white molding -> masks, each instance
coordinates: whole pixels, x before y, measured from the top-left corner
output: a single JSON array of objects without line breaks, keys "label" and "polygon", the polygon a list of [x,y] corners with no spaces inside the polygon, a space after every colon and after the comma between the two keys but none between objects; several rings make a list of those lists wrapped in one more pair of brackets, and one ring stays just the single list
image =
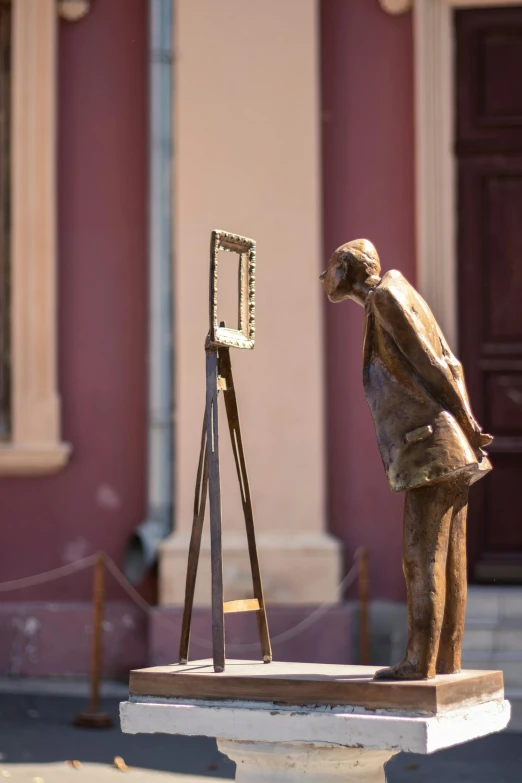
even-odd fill
[{"label": "white molding", "polygon": [[55,443],[46,448],[24,444],[20,445],[5,445],[0,448],[0,476],[24,476],[56,473],[67,464],[71,450],[69,444]]},{"label": "white molding", "polygon": [[65,464],[70,448],[60,442],[60,401],[57,388],[57,315],[56,168],[56,91],[57,21],[55,0],[18,1],[13,4],[12,39],[12,143],[11,196],[12,214],[11,237],[12,286],[11,313],[12,341],[12,441],[0,448],[0,474],[26,472],[51,472]]},{"label": "white molding", "polygon": [[[296,549],[271,551],[267,561],[260,550],[265,597],[278,595],[280,603],[299,601],[306,591],[317,603],[336,601],[341,548],[330,546],[326,525],[324,445],[324,380],[321,373],[308,372],[310,367],[321,365],[323,352],[323,305],[315,279],[317,260],[321,254],[320,121],[318,25],[318,0],[264,0],[255,4],[233,0],[176,0],[173,117],[176,143],[174,187],[174,258],[208,258],[208,234],[215,227],[234,232],[244,225],[257,243],[260,287],[256,346],[252,355],[240,351],[234,359],[235,380],[242,400],[242,418],[258,535],[316,533],[320,546],[305,553],[296,537]],[[171,603],[173,592],[183,600],[187,550],[181,548],[180,534],[190,534],[195,477],[201,428],[202,334],[208,319],[208,300],[191,295],[195,289],[208,290],[207,264],[174,263],[174,319],[176,423],[176,528],[173,538],[160,549],[160,604]],[[225,427],[222,431],[222,496],[227,498],[226,531],[244,534],[244,520],[237,487],[237,477]],[[298,323],[306,312],[307,338],[294,344],[291,353],[271,309],[284,299],[284,327]],[[248,557],[224,551],[224,580],[231,585],[246,585]],[[242,115],[250,117],[248,134],[239,124],[228,126],[214,122],[225,90],[228,103],[241,105]],[[231,36],[230,19],[234,19],[234,38],[249,40],[240,69],[221,44]],[[281,297],[281,278],[293,273],[295,257],[302,258],[301,274],[293,281],[293,297]],[[210,594],[202,581],[211,572],[201,560],[196,590],[206,603]],[[278,403],[263,391],[267,376],[278,378]],[[201,128],[212,125],[211,143],[201,153]],[[308,379],[298,394],[294,393],[294,378],[303,375]],[[282,429],[286,435],[274,450],[272,432]],[[248,177],[248,199],[244,194],[245,173]],[[280,159],[283,148],[294,152]],[[274,131],[273,117],[278,116],[278,130]],[[251,24],[255,7],[255,36]]]},{"label": "white molding", "polygon": [[58,12],[60,16],[68,21],[77,21],[86,16],[90,9],[91,0],[58,0]]},{"label": "white molding", "polygon": [[442,0],[453,8],[469,8],[492,7],[502,7],[522,5],[521,0]]},{"label": "white molding", "polygon": [[[511,718],[509,701],[499,699],[472,706],[455,708],[439,715],[426,715],[384,710],[366,711],[362,708],[348,707],[326,708],[320,705],[286,707],[268,702],[234,701],[221,702],[193,700],[154,700],[150,697],[132,697],[129,701],[120,704],[121,731],[128,734],[153,733],[216,737],[222,740],[269,743],[299,743],[311,748],[323,745],[342,747],[348,746],[362,749],[400,751],[427,754],[503,730]],[[321,775],[313,780],[326,779]]]},{"label": "white molding", "polygon": [[413,0],[379,0],[379,2],[384,11],[390,14],[395,15],[401,14],[408,11],[412,8],[413,4]]},{"label": "white molding", "polygon": [[[520,0],[430,0],[435,3],[440,2],[455,8],[502,7],[521,5]],[[418,0],[378,0],[384,11],[392,15],[397,15],[410,11]]]},{"label": "white molding", "polygon": [[414,7],[415,123],[416,129],[416,210],[418,286],[423,296],[427,299],[451,346],[455,348],[457,340],[456,261],[456,181],[453,142],[454,101],[452,12],[449,4],[443,0],[416,0]]},{"label": "white molding", "polygon": [[455,105],[454,82],[454,40],[452,14],[454,9],[462,8],[522,5],[522,0],[415,0],[413,7],[414,28],[416,166],[416,211],[418,284],[421,292],[429,303],[451,346],[456,349],[458,336],[457,323],[457,197],[456,162],[454,152],[454,119]]}]

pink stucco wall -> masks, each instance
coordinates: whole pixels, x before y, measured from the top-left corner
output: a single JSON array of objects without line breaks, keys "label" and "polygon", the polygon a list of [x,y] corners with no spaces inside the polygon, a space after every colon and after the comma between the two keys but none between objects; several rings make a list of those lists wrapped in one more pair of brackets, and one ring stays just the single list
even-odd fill
[{"label": "pink stucco wall", "polygon": [[[120,563],[128,534],[143,517],[145,497],[146,264],[146,1],[98,0],[81,23],[60,23],[59,70],[59,360],[64,438],[73,444],[71,464],[54,478],[0,479],[0,582],[51,568],[103,548]],[[380,250],[384,268],[397,267],[414,280],[412,29],[410,15],[391,17],[382,12],[376,0],[321,0],[323,156],[324,178],[324,261],[340,243],[357,236],[369,236]],[[370,548],[373,596],[399,598],[404,595],[399,553],[402,498],[392,496],[386,484],[361,383],[362,311],[353,304],[326,305],[325,363],[327,382],[327,462],[330,529],[346,543],[348,560],[362,543]],[[90,578],[80,576],[9,596],[10,600],[87,600],[90,596]],[[122,599],[122,594],[109,582],[109,598]]]},{"label": "pink stucco wall", "polygon": [[[383,12],[376,0],[321,0],[324,227],[324,261],[339,244],[361,236],[371,239],[379,250],[384,270],[398,268],[414,283],[414,164],[412,23],[410,13],[396,18]],[[394,496],[388,489],[376,443],[372,420],[363,394],[361,364],[363,310],[350,301],[336,305],[325,303],[326,332],[327,420],[327,469],[330,530],[345,542],[349,561],[358,545],[370,548],[372,597],[403,598],[404,591],[400,560],[402,496]]]},{"label": "pink stucco wall", "polygon": [[[143,516],[145,486],[146,281],[146,73],[147,3],[143,0],[102,0],[95,2],[86,18],[78,23],[59,22],[59,384],[63,407],[63,435],[74,447],[70,465],[56,476],[24,479],[0,479],[0,582],[61,565],[102,548],[120,562],[128,534]],[[5,595],[11,600],[84,600],[90,597],[90,577],[80,575],[35,589]],[[122,598],[122,593],[109,582],[109,598]]]}]

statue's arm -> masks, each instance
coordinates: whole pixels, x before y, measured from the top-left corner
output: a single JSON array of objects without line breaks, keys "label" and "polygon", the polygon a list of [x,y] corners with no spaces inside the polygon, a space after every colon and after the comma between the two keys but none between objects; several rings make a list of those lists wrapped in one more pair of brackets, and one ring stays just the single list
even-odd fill
[{"label": "statue's arm", "polygon": [[461,362],[455,357],[450,349],[442,332],[437,323],[437,330],[442,351],[446,362],[452,375],[470,419],[474,419],[471,409],[467,389],[465,383],[464,374]]},{"label": "statue's arm", "polygon": [[372,308],[377,319],[394,341],[433,396],[455,417],[473,447],[477,450],[491,441],[490,436],[481,435],[481,428],[472,413],[464,381],[462,366],[453,355],[439,329],[444,360],[439,357],[422,331],[417,329],[410,313],[388,289],[376,288],[372,298]]}]

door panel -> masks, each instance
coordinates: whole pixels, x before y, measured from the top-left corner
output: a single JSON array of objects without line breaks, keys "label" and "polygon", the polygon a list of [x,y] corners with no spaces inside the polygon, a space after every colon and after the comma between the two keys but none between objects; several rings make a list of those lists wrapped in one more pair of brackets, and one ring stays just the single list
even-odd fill
[{"label": "door panel", "polygon": [[516,434],[522,436],[522,373],[510,372],[489,373],[486,378],[486,407],[488,411],[488,427],[498,436]]},{"label": "door panel", "polygon": [[522,92],[520,78],[522,71],[522,26],[520,22],[521,8],[498,8],[462,11],[455,12],[457,51],[457,151],[467,153],[499,152],[520,149],[520,134],[522,130]]},{"label": "door panel", "polygon": [[488,30],[482,38],[482,85],[480,111],[480,121],[482,126],[490,125],[497,126],[501,124],[506,127],[522,124],[522,92],[517,84],[517,79],[504,80],[505,73],[522,74],[522,36],[519,31],[512,31],[505,29]]},{"label": "door panel", "polygon": [[471,580],[522,582],[522,379],[522,8],[458,11],[455,15],[457,50],[457,123],[456,148],[458,168],[458,289],[460,350],[474,412],[486,431],[491,432],[496,439],[489,449],[494,471],[471,490],[468,542]]},{"label": "door panel", "polygon": [[485,203],[483,207],[484,218],[488,221],[488,232],[484,238],[488,246],[484,261],[486,265],[486,309],[488,330],[487,339],[493,341],[505,341],[522,340],[522,321],[521,316],[522,282],[522,170],[516,175],[515,168],[519,162],[514,160],[509,163],[510,174],[486,174],[483,181]]},{"label": "door panel", "polygon": [[520,551],[521,544],[520,515],[519,507],[513,505],[513,498],[520,494],[520,485],[522,473],[522,453],[508,454],[499,452],[494,455],[494,469],[488,478],[489,484],[487,495],[487,516],[491,523],[487,525],[485,547],[488,554],[496,554],[504,559],[505,555],[515,554]]}]

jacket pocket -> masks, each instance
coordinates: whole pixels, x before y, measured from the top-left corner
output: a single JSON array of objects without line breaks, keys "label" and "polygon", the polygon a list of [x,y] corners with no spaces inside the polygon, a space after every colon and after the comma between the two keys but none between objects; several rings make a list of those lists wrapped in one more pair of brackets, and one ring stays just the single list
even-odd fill
[{"label": "jacket pocket", "polygon": [[433,427],[430,425],[426,425],[415,429],[409,432],[404,435],[404,441],[406,445],[410,445],[425,440],[433,434]]}]

